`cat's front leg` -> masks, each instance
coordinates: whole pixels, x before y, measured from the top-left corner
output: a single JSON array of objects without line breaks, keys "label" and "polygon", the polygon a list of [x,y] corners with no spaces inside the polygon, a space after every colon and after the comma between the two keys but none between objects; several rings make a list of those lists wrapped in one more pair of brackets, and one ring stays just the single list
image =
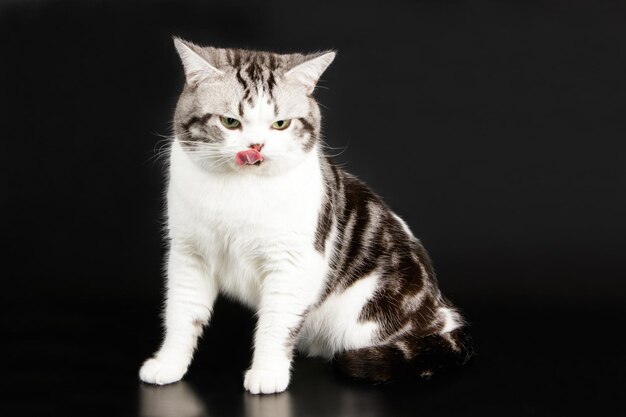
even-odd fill
[{"label": "cat's front leg", "polygon": [[178,381],[184,376],[191,361],[198,339],[202,332],[203,326],[208,323],[214,302],[218,291],[216,281],[202,258],[194,251],[192,247],[181,242],[172,241],[168,257],[166,303],[164,315],[165,336],[161,347],[153,357],[144,362],[139,374],[141,381],[161,385]]},{"label": "cat's front leg", "polygon": [[254,341],[254,351],[252,365],[246,372],[244,380],[244,388],[254,394],[270,394],[284,391],[288,386],[290,379],[290,370],[293,352],[307,309],[315,300],[319,291],[320,282],[314,277],[309,278],[300,271],[290,272],[276,272],[266,277],[262,285],[261,303],[258,312],[258,319]]}]

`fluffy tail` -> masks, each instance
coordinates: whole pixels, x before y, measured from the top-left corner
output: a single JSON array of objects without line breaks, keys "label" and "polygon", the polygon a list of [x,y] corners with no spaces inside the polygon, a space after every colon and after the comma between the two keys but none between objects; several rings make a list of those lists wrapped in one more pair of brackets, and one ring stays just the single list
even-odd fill
[{"label": "fluffy tail", "polygon": [[348,377],[375,382],[387,382],[392,380],[418,377],[428,378],[438,371],[465,364],[473,354],[471,339],[465,326],[444,334],[437,334],[421,337],[406,335],[389,342],[388,344],[343,352],[334,358],[334,362],[338,369]]}]

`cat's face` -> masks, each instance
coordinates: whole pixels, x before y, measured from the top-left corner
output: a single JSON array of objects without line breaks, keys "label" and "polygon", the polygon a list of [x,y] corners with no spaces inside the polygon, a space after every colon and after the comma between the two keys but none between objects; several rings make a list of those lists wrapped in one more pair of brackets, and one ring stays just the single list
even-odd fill
[{"label": "cat's face", "polygon": [[194,161],[204,169],[220,172],[250,173],[270,175],[281,173],[301,163],[307,156],[316,151],[320,133],[320,112],[317,104],[311,95],[320,76],[334,58],[334,52],[306,56],[298,54],[281,55],[270,53],[241,50],[204,48],[176,39],[175,44],[185,68],[186,84],[177,106],[174,122],[176,138]]}]

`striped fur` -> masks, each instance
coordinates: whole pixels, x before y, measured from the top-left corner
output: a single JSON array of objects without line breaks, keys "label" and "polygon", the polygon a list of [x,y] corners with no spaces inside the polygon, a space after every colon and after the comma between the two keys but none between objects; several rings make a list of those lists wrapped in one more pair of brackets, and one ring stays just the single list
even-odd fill
[{"label": "striped fur", "polygon": [[[378,287],[374,296],[364,305],[359,318],[360,322],[377,322],[376,346],[332,353],[339,368],[350,376],[378,381],[386,381],[402,375],[401,370],[410,370],[411,375],[431,375],[444,364],[463,363],[471,356],[471,343],[461,316],[451,303],[443,297],[439,289],[430,257],[402,220],[389,209],[384,202],[361,181],[337,167],[328,158],[322,157],[322,170],[324,174],[325,192],[317,224],[315,248],[322,253],[328,245],[332,245],[329,272],[324,292],[318,301],[320,306],[329,294],[340,292],[374,272],[379,276]],[[430,344],[438,353],[433,358],[447,358],[436,363],[423,360],[420,353]],[[336,236],[331,243],[329,237],[332,233]]]},{"label": "striped fur", "polygon": [[[175,135],[187,146],[194,148],[194,142],[204,142],[211,143],[224,141],[224,134],[210,122],[212,115],[204,110],[207,106],[216,107],[216,99],[224,102],[224,95],[228,97],[228,105],[239,118],[244,117],[246,110],[253,108],[261,97],[267,100],[267,104],[272,107],[274,116],[278,117],[281,113],[281,106],[293,106],[283,89],[276,88],[278,84],[284,81],[286,73],[299,65],[323,55],[322,53],[305,55],[301,54],[291,54],[283,55],[272,53],[235,49],[202,48],[187,42],[186,46],[223,72],[216,90],[215,83],[203,84],[188,81],[180,98],[174,120]],[[298,136],[302,147],[305,151],[311,151],[319,139],[321,126],[319,107],[310,95],[313,89],[309,89],[305,103],[310,110],[300,113],[296,120]]]},{"label": "striped fur", "polygon": [[[164,342],[158,352],[141,366],[140,379],[157,385],[177,381],[184,376],[203,328],[210,320],[214,300],[220,293],[238,300],[256,310],[258,318],[252,364],[244,379],[244,388],[253,393],[271,393],[285,390],[290,380],[290,367],[295,349],[307,355],[326,357],[351,377],[381,382],[404,376],[427,377],[444,366],[464,363],[472,351],[464,321],[455,307],[441,294],[429,256],[407,225],[364,183],[335,165],[320,149],[321,114],[312,94],[319,77],[334,58],[334,53],[288,55],[232,49],[203,48],[176,39],[176,45],[185,69],[186,83],[178,103],[174,119],[175,138],[171,147],[168,192],[168,235],[170,243],[167,270],[167,292]],[[285,129],[272,128],[276,120],[290,120]],[[225,125],[219,117],[237,119],[240,124]],[[252,160],[236,158],[241,155],[254,155]]]}]

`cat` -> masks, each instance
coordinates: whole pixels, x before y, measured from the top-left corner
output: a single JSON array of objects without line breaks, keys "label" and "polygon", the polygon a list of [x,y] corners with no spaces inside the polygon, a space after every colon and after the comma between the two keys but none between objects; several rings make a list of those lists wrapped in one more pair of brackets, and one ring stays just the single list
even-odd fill
[{"label": "cat", "polygon": [[251,307],[258,314],[252,362],[244,377],[244,388],[253,394],[282,392],[288,387],[294,349],[307,355],[326,357],[351,378],[381,382],[403,377],[424,378],[447,364],[462,364],[472,354],[466,323],[457,309],[440,292],[428,254],[403,220],[360,180],[342,170],[322,153],[320,109],[312,94],[320,77],[334,59],[336,53],[285,54],[199,46],[175,37],[173,41],[183,64],[186,81],[174,114],[174,136],[169,153],[169,181],[167,191],[167,229],[169,245],[163,343],[157,353],[142,365],[139,375],[143,382],[163,385],[180,380],[186,373],[204,326],[209,323],[215,298],[221,293]]}]

